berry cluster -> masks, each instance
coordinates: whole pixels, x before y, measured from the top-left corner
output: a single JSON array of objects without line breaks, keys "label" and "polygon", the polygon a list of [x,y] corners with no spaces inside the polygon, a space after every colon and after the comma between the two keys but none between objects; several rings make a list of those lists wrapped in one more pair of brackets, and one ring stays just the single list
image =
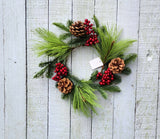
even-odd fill
[{"label": "berry cluster", "polygon": [[53,77],[52,78],[53,80],[58,81],[62,79],[62,77],[67,76],[68,70],[67,72],[67,67],[65,66],[61,63],[56,63],[56,67],[54,72],[57,74]]},{"label": "berry cluster", "polygon": [[93,44],[99,43],[99,40],[97,39],[97,35],[93,34],[95,35],[90,35],[90,38],[86,41],[85,45],[88,46],[92,45]]},{"label": "berry cluster", "polygon": [[[110,84],[113,79],[114,81],[114,76],[112,72],[111,72],[109,68],[104,72],[104,73],[102,77],[100,82],[98,83],[101,85],[107,85],[105,84],[109,85]],[[98,75],[98,74],[97,73],[97,75]]]},{"label": "berry cluster", "polygon": [[93,29],[92,30],[93,23],[92,25],[88,19],[85,19],[84,25],[86,25],[85,30],[87,35],[92,34],[90,33],[95,33]]},{"label": "berry cluster", "polygon": [[87,46],[91,46],[93,44],[99,43],[99,39],[98,41],[97,36],[96,34],[92,28],[93,24],[92,25],[88,19],[85,19],[84,25],[86,25],[85,30],[87,35],[90,35],[90,38],[86,41],[85,45]]},{"label": "berry cluster", "polygon": [[101,79],[102,77],[102,73],[100,72],[98,72],[97,76],[96,74],[96,79]]}]

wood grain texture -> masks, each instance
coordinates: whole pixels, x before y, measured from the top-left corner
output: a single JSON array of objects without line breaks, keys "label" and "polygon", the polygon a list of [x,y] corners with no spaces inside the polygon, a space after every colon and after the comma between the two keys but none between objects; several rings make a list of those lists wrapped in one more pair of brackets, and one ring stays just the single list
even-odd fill
[{"label": "wood grain texture", "polygon": [[[113,94],[109,93],[108,95],[108,99],[106,100],[105,101],[99,93],[98,96],[99,102],[102,107],[102,109],[97,109],[98,113],[98,115],[93,115],[92,124],[92,138],[95,139],[99,139],[103,138],[112,139],[112,135],[113,135],[112,131],[113,125],[112,126],[113,120]],[[116,24],[116,19],[117,5],[117,1],[115,0],[96,0],[95,7],[95,14],[99,20],[101,22],[99,23],[105,25],[110,24],[108,25]]]},{"label": "wood grain texture", "polygon": [[[86,47],[82,47],[84,48],[79,48],[72,52],[72,73],[77,76],[81,79],[89,79],[90,75],[92,72],[91,67],[90,69],[89,61],[92,60],[93,56],[93,52],[92,48]],[[79,113],[74,111],[72,105],[71,108],[71,139],[87,139],[91,138],[91,118],[89,118],[85,117],[82,113]],[[77,0],[73,0],[73,20],[75,21],[79,20],[84,21],[85,18],[88,18],[90,21],[93,16],[94,12],[94,0],[80,0],[82,1]]]},{"label": "wood grain texture", "polygon": [[[160,0],[155,0],[91,0],[23,0],[19,1],[15,0],[0,0],[0,139],[134,139],[160,139],[160,49]],[[33,49],[35,42],[38,38],[33,31],[38,27],[43,27],[52,31],[58,35],[63,32],[53,26],[51,22],[60,22],[65,23],[69,19],[84,21],[85,17],[92,21],[92,17],[94,13],[99,19],[101,24],[110,25],[117,23],[119,28],[123,28],[122,38],[129,38],[138,40],[128,52],[138,52],[138,57],[137,61],[129,65],[132,69],[132,75],[122,77],[122,83],[118,86],[122,89],[121,93],[116,94],[108,93],[108,100],[104,100],[99,93],[98,96],[99,102],[103,108],[97,108],[98,115],[92,114],[92,118],[86,118],[83,114],[74,111],[69,100],[61,100],[61,93],[55,87],[55,82],[49,79],[43,78],[37,79],[33,79],[33,75],[40,70],[37,65],[42,61],[47,61],[48,57],[38,58]],[[86,47],[75,49],[69,59],[68,65],[73,73],[81,79],[88,79],[92,71],[88,63],[94,57],[99,57],[92,48]],[[25,26],[25,17],[26,15],[27,26]]]},{"label": "wood grain texture", "polygon": [[28,87],[27,106],[27,138],[30,139],[47,139],[47,120],[48,100],[48,81],[46,78],[34,79],[33,77],[36,72],[40,70],[38,67],[39,62],[47,60],[49,58],[37,58],[35,51],[33,51],[34,44],[37,43],[33,40],[37,40],[39,39],[34,32],[35,29],[39,27],[43,27],[47,29],[48,27],[48,0],[28,0],[27,3],[27,72],[27,82]]},{"label": "wood grain texture", "polygon": [[158,82],[158,72],[159,66],[158,68],[159,58],[159,42],[160,34],[159,36],[160,16],[159,10],[160,8],[160,2],[159,0],[151,1],[141,0],[140,7],[140,20],[139,41],[138,62],[137,83],[136,111],[135,132],[135,138],[139,139],[140,138],[156,138],[156,129],[157,107],[157,102]]},{"label": "wood grain texture", "polygon": [[[157,120],[156,118],[157,122],[157,130],[156,128],[157,139],[160,139],[160,56],[159,59],[159,79],[158,77],[159,81],[158,83],[159,83],[158,97],[157,106],[158,106],[157,109],[158,110],[157,113]],[[159,55],[160,53],[160,46],[159,48]],[[160,43],[160,40],[159,41]]]},{"label": "wood grain texture", "polygon": [[0,118],[1,116],[0,121],[0,137],[3,139],[4,139],[4,55],[3,51],[4,53],[3,40],[3,13],[2,0],[0,0]]},{"label": "wood grain texture", "polygon": [[[121,87],[121,92],[114,95],[114,129],[113,138],[116,139],[118,138],[123,139],[133,139],[134,137],[134,117],[135,101],[136,81],[136,72],[137,66],[136,62],[132,62],[132,63],[128,65],[132,70],[132,73],[128,76],[122,76],[122,80],[121,84],[119,84],[120,89]],[[138,40],[139,12],[139,0],[129,0],[131,1],[123,0],[118,0],[118,7],[117,24],[118,28],[122,28],[123,32],[121,38],[124,39],[131,39]],[[130,47],[126,54],[129,52],[130,53],[137,53],[138,42],[135,42],[132,47]]]},{"label": "wood grain texture", "polygon": [[[55,86],[56,81],[50,80],[49,83],[49,139],[55,139],[53,138],[62,139],[69,139],[70,135],[70,104],[69,100],[65,100],[61,99],[61,93]],[[71,19],[71,9],[72,5],[71,0],[59,0],[57,1],[50,1],[49,4],[49,30],[54,32],[56,35],[60,35],[63,31],[51,24],[54,22],[60,22],[66,24],[67,20],[70,19]],[[68,64],[70,64],[69,62]],[[57,9],[59,10],[56,10]]]},{"label": "wood grain texture", "polygon": [[8,1],[3,0],[3,30],[4,48],[5,78],[5,138],[8,139],[17,139],[15,138],[25,139],[26,137],[26,60],[25,56],[26,52],[25,37],[25,0],[18,1],[14,0],[6,0]]}]

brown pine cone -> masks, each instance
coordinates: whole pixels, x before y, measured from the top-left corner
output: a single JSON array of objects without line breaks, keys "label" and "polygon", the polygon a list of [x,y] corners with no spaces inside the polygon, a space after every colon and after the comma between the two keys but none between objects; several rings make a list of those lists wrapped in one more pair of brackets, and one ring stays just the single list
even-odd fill
[{"label": "brown pine cone", "polygon": [[108,66],[110,69],[110,71],[114,72],[112,73],[115,74],[119,73],[124,70],[125,65],[124,60],[118,57],[119,58],[112,59]]},{"label": "brown pine cone", "polygon": [[72,90],[73,84],[68,78],[64,78],[60,80],[59,80],[58,84],[58,88],[62,93],[67,94],[71,92]]},{"label": "brown pine cone", "polygon": [[85,25],[80,21],[78,21],[76,22],[71,25],[69,30],[71,33],[72,34],[77,37],[81,37],[85,35]]}]

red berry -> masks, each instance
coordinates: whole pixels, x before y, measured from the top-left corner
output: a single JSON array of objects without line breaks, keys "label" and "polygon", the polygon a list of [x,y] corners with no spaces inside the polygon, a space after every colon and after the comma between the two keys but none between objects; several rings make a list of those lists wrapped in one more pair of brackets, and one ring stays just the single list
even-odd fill
[{"label": "red berry", "polygon": [[85,19],[85,22],[88,22],[88,19]]}]

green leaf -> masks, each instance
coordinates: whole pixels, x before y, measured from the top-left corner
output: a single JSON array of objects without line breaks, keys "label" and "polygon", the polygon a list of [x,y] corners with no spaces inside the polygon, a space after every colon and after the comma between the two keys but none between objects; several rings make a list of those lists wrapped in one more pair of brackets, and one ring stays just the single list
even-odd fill
[{"label": "green leaf", "polygon": [[91,74],[90,81],[91,79],[94,83],[96,80],[96,75],[98,74],[98,70],[95,71]]},{"label": "green leaf", "polygon": [[48,67],[47,66],[45,67],[35,74],[33,78],[38,78],[42,76],[45,72]]},{"label": "green leaf", "polygon": [[72,25],[73,21],[72,20],[68,20],[67,22],[67,26],[68,28]]},{"label": "green leaf", "polygon": [[121,82],[121,76],[117,75],[118,74],[114,74],[114,81],[113,79],[112,83],[117,84]]},{"label": "green leaf", "polygon": [[120,92],[121,91],[119,87],[117,86],[111,85],[107,85],[109,86],[102,86],[101,89],[102,87],[104,91],[105,90],[111,92]]},{"label": "green leaf", "polygon": [[36,45],[35,50],[37,51],[38,55],[38,56],[42,56],[43,55],[53,57],[57,59],[65,60],[67,56],[71,53],[72,48],[61,40],[53,33],[47,30],[42,28],[38,28],[37,30],[36,28],[36,31],[41,38],[43,39],[42,41],[38,41],[38,43]]},{"label": "green leaf", "polygon": [[54,23],[52,24],[63,30],[67,32],[69,32],[69,28],[67,28],[64,24],[60,23]]},{"label": "green leaf", "polygon": [[94,14],[93,19],[95,23],[97,29],[99,26],[99,22],[96,16]]},{"label": "green leaf", "polygon": [[122,40],[120,41],[116,43],[115,42],[111,50],[108,55],[107,60],[108,61],[117,57],[118,57],[118,55],[122,54],[126,51],[129,46],[131,46],[132,43],[136,41],[134,40]]},{"label": "green leaf", "polygon": [[130,62],[135,60],[137,58],[137,54],[133,53],[128,54],[127,57],[126,55],[124,60],[125,64],[126,65],[130,63]]},{"label": "green leaf", "polygon": [[131,69],[129,67],[125,67],[123,71],[122,70],[121,74],[129,75],[131,73]]},{"label": "green leaf", "polygon": [[101,88],[100,87],[97,89],[100,94],[101,94],[104,99],[108,99],[106,98],[108,97],[106,92]]},{"label": "green leaf", "polygon": [[[94,93],[96,90],[89,85],[90,82],[88,81],[79,80],[78,82],[80,82],[79,84],[75,84],[74,91],[73,103],[73,107],[75,110],[79,110],[83,112],[86,116],[90,116],[91,112],[90,114],[90,109],[92,109],[96,114],[96,112],[94,108],[95,107],[100,107],[100,105],[96,102],[97,98],[95,94]],[[73,79],[76,80],[78,79]]]},{"label": "green leaf", "polygon": [[71,37],[71,33],[63,33],[65,34],[61,34],[59,37],[60,40],[64,40],[68,38],[69,37]]},{"label": "green leaf", "polygon": [[[110,56],[110,52],[111,53],[113,48],[119,37],[121,33],[121,31],[117,31],[117,30],[116,26],[111,27],[109,28],[108,26],[108,28],[105,26],[101,26],[103,27],[97,28],[97,29],[99,36],[99,38],[98,38],[100,42],[101,43],[99,43],[94,46],[95,48],[99,54],[101,59],[104,64],[108,62],[110,59],[109,60]],[[120,54],[118,52],[116,56]]]},{"label": "green leaf", "polygon": [[62,94],[61,97],[63,99],[68,99],[70,96],[70,94]]}]

